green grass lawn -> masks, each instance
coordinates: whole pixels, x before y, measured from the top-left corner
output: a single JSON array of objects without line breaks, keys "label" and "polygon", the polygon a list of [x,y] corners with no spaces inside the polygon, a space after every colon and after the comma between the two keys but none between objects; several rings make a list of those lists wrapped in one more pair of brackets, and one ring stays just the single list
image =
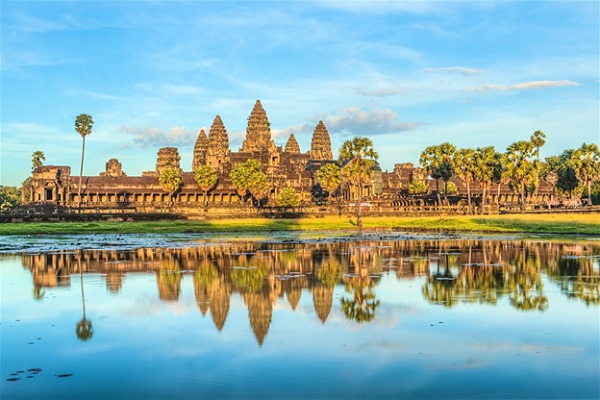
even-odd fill
[{"label": "green grass lawn", "polygon": [[[193,221],[189,220],[142,222],[63,222],[41,223],[16,223],[0,224],[0,235],[45,234],[125,233],[166,233],[197,232],[208,233],[229,232],[318,231],[351,231],[356,229],[354,225],[355,218],[339,217],[289,219],[271,219],[261,218]],[[596,214],[514,215],[474,216],[446,216],[413,218],[409,217],[363,217],[364,230],[385,229],[435,231],[508,233],[580,234],[585,235],[600,235],[600,214]]]}]

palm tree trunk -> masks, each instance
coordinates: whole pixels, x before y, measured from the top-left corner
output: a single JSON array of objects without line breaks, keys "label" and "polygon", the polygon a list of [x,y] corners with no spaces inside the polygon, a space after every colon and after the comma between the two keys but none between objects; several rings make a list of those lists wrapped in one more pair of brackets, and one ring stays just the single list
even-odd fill
[{"label": "palm tree trunk", "polygon": [[359,182],[357,190],[357,230],[362,230],[361,206],[362,200],[362,178]]},{"label": "palm tree trunk", "polygon": [[438,202],[438,206],[441,206],[441,198],[439,190],[439,179],[436,178],[436,191]]},{"label": "palm tree trunk", "polygon": [[591,190],[591,182],[589,179],[587,183],[588,199],[589,203],[587,204],[590,206],[592,205]]},{"label": "palm tree trunk", "polygon": [[78,200],[77,207],[80,213],[81,211],[80,207],[81,205],[81,195],[82,177],[84,161],[85,145],[85,135],[83,136],[82,147],[82,153],[80,171],[79,181],[78,188]]},{"label": "palm tree trunk", "polygon": [[499,205],[499,200],[501,189],[501,183],[498,183],[497,193],[496,204]]},{"label": "palm tree trunk", "polygon": [[524,182],[521,182],[521,202],[520,207],[522,212],[524,211],[525,205],[525,186]]},{"label": "palm tree trunk", "polygon": [[482,185],[482,194],[481,209],[480,211],[481,215],[484,215],[485,213],[486,197],[486,184]]},{"label": "palm tree trunk", "polygon": [[473,214],[472,213],[471,195],[470,189],[470,185],[468,180],[466,180],[466,184],[468,201],[468,205],[469,215]]}]

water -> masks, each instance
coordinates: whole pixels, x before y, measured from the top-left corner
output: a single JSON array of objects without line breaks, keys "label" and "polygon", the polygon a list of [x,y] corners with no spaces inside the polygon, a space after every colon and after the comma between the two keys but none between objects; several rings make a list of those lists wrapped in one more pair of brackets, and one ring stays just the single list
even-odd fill
[{"label": "water", "polygon": [[600,242],[588,240],[570,241],[483,237],[473,238],[434,236],[424,237],[312,238],[270,237],[259,239],[181,235],[96,235],[85,237],[0,237],[0,267],[2,282],[1,351],[1,398],[83,399],[216,398],[596,398],[600,396],[599,316],[600,292]]}]

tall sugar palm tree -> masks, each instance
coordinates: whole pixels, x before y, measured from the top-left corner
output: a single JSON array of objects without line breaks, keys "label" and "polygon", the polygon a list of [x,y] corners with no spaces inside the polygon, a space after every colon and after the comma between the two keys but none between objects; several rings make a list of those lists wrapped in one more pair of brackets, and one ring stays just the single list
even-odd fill
[{"label": "tall sugar palm tree", "polygon": [[470,215],[472,211],[470,184],[474,181],[475,173],[477,166],[475,160],[475,153],[473,149],[464,148],[455,152],[453,161],[454,165],[454,170],[457,177],[465,183],[467,191],[468,209]]},{"label": "tall sugar palm tree", "polygon": [[334,196],[335,191],[338,189],[342,181],[341,171],[338,165],[334,163],[327,163],[319,168],[319,169],[316,173],[317,180],[319,184],[323,189],[327,191],[329,196]]},{"label": "tall sugar palm tree", "polygon": [[159,177],[159,182],[162,187],[169,195],[169,206],[172,207],[173,203],[173,197],[175,193],[182,186],[183,180],[181,174],[181,170],[175,167],[166,167],[162,172]]},{"label": "tall sugar palm tree", "polygon": [[43,161],[47,160],[46,159],[45,155],[43,152],[38,150],[39,151],[34,151],[32,154],[32,171],[39,167],[43,165]]},{"label": "tall sugar palm tree", "polygon": [[357,189],[357,200],[356,204],[357,220],[356,225],[358,230],[362,229],[361,207],[362,201],[362,190],[364,185],[369,182],[373,174],[373,167],[378,156],[377,152],[373,148],[373,143],[369,138],[363,137],[355,137],[351,140],[345,141],[340,149],[340,155],[339,159],[342,166],[342,174],[347,181],[355,185]]},{"label": "tall sugar palm tree", "polygon": [[211,190],[216,184],[218,180],[218,176],[217,172],[213,167],[206,165],[202,165],[195,171],[194,178],[196,182],[200,188],[203,192],[203,204],[206,205],[207,204],[206,199],[207,192]]},{"label": "tall sugar palm tree", "polygon": [[427,147],[421,154],[420,159],[420,165],[426,170],[430,177],[436,180],[436,189],[438,201],[438,205],[441,205],[441,200],[439,188],[439,180],[441,179],[445,184],[445,193],[447,193],[447,183],[454,174],[453,163],[453,158],[456,151],[456,147],[448,142],[445,142],[439,145]]},{"label": "tall sugar palm tree", "polygon": [[587,188],[588,199],[589,205],[592,205],[591,190],[592,183],[600,180],[600,150],[597,144],[593,143],[588,144],[584,143],[580,148],[576,150],[574,155],[576,162],[575,173],[577,177]]},{"label": "tall sugar palm tree", "polygon": [[513,187],[518,188],[520,195],[520,207],[522,212],[524,210],[525,202],[525,190],[526,186],[537,181],[537,169],[531,158],[534,153],[533,144],[529,141],[517,141],[509,146],[507,149],[507,153],[509,174]]},{"label": "tall sugar palm tree", "polygon": [[484,213],[486,202],[487,191],[494,179],[495,165],[496,165],[495,150],[493,146],[489,146],[481,148],[476,148],[474,155],[475,166],[474,173],[474,179],[480,186],[482,190],[482,194],[481,213]]},{"label": "tall sugar palm tree", "polygon": [[91,134],[94,122],[91,116],[87,114],[81,114],[76,117],[75,124],[75,130],[79,133],[82,138],[82,152],[80,172],[78,188],[78,208],[80,207],[81,201],[81,196],[82,178],[84,161],[85,147],[85,142],[86,136]]},{"label": "tall sugar palm tree", "polygon": [[540,160],[540,148],[545,144],[545,140],[546,136],[543,132],[538,130],[534,132],[530,139],[531,142],[535,150],[533,154],[536,156],[538,161]]}]

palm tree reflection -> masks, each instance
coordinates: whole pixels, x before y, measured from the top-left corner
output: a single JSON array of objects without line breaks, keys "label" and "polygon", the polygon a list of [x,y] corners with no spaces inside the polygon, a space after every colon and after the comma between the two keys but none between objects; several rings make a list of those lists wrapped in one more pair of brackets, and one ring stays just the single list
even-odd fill
[{"label": "palm tree reflection", "polygon": [[84,290],[83,273],[82,268],[81,257],[80,253],[78,259],[78,264],[80,275],[80,280],[82,300],[83,314],[82,318],[76,325],[76,335],[79,340],[83,341],[87,341],[91,339],[94,333],[92,323],[91,321],[86,319],[85,299]]},{"label": "palm tree reflection", "polygon": [[374,283],[373,281],[367,278],[357,277],[352,277],[347,283],[345,288],[347,293],[352,294],[352,297],[348,298],[344,296],[341,299],[342,310],[345,316],[350,320],[356,321],[358,323],[370,322],[374,319],[376,310],[380,304],[373,289]]}]

